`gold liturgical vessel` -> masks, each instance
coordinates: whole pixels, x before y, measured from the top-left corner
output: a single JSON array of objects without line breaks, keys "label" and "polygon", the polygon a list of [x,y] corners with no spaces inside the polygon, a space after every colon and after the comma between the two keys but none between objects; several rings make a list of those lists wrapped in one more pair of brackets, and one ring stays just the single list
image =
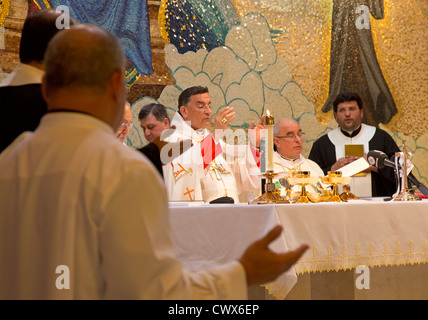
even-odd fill
[{"label": "gold liturgical vessel", "polygon": [[309,197],[306,190],[306,186],[309,185],[314,185],[318,182],[319,178],[320,177],[311,177],[309,171],[297,171],[295,175],[287,177],[288,182],[292,185],[300,185],[301,187],[301,192],[299,198],[295,201],[293,202],[298,203],[310,203],[314,202]]},{"label": "gold liturgical vessel", "polygon": [[271,181],[279,174],[277,173],[271,172],[267,172],[262,174],[262,176],[266,178],[265,191],[265,193],[264,193],[253,201],[252,204],[264,204],[285,203],[290,203],[290,201],[286,198],[280,195],[276,192],[276,187],[274,183]]},{"label": "gold liturgical vessel", "polygon": [[339,194],[338,189],[338,185],[344,184],[348,184],[350,181],[350,177],[342,177],[342,172],[340,171],[329,171],[327,176],[322,178],[323,183],[330,184],[333,186],[332,196],[331,196],[329,200],[326,201],[331,202],[347,202],[347,198],[346,200],[342,195],[344,194]]},{"label": "gold liturgical vessel", "polygon": [[359,200],[359,198],[350,191],[350,186],[346,184],[346,185],[343,186],[343,191],[340,195],[340,197],[344,200]]}]

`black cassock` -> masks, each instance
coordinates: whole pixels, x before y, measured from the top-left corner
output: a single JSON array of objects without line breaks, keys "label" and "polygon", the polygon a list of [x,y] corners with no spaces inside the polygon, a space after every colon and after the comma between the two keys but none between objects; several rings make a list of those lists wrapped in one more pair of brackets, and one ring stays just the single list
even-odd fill
[{"label": "black cassock", "polygon": [[15,140],[19,135],[25,131],[34,131],[39,124],[42,117],[47,111],[47,105],[43,98],[41,90],[41,86],[39,83],[30,84],[15,86],[8,86],[0,87],[0,106],[2,114],[0,118],[0,153]]},{"label": "black cassock", "polygon": [[[331,171],[331,166],[337,161],[335,145],[331,142],[327,134],[325,134],[318,139],[313,145],[309,155],[309,159],[313,160],[319,165],[326,175],[328,171]],[[381,169],[380,168],[378,173],[374,172],[371,173],[372,193],[372,197],[388,197],[393,195],[397,190],[396,176],[393,168],[385,167]],[[368,144],[370,150],[378,150],[384,152],[389,158],[395,154],[395,152],[400,152],[399,148],[391,136],[383,130],[376,128],[376,132]]]}]

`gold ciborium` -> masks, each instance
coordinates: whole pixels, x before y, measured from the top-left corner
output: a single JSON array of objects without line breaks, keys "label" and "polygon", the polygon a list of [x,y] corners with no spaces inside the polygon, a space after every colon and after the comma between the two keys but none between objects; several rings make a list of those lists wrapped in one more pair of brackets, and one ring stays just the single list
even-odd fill
[{"label": "gold ciborium", "polygon": [[292,176],[287,177],[287,179],[291,185],[300,185],[301,187],[301,192],[299,198],[295,201],[292,202],[299,203],[310,203],[315,202],[309,198],[306,189],[306,185],[314,185],[318,182],[319,178],[320,177],[311,177],[309,171],[298,171]]},{"label": "gold ciborium", "polygon": [[338,171],[328,171],[328,176],[322,177],[322,182],[326,184],[331,184],[333,187],[332,195],[328,201],[326,202],[347,202],[347,200],[342,197],[341,196],[338,191],[338,185],[344,184],[348,184],[350,180],[350,177],[342,177],[342,172]]}]

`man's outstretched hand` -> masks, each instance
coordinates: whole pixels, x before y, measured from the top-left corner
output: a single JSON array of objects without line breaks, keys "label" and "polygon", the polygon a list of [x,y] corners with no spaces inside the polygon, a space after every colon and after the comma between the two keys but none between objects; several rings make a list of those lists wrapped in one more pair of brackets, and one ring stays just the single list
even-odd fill
[{"label": "man's outstretched hand", "polygon": [[239,261],[243,266],[246,272],[247,282],[248,286],[258,285],[273,281],[293,266],[309,247],[308,245],[303,245],[295,250],[284,253],[277,253],[272,251],[268,247],[273,241],[279,237],[282,231],[282,227],[278,225],[272,229],[262,238],[254,242],[248,247]]}]

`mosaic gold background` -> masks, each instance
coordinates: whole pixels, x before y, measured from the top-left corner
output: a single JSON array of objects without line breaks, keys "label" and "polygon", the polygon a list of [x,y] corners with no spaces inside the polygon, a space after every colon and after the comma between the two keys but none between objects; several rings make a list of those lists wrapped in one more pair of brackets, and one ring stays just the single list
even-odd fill
[{"label": "mosaic gold background", "polygon": [[[371,19],[371,28],[378,60],[384,76],[392,93],[398,109],[398,113],[386,127],[393,131],[400,132],[411,137],[418,138],[428,131],[428,62],[426,34],[428,30],[428,0],[416,0],[411,2],[400,0],[384,0],[385,18],[381,20]],[[275,44],[279,53],[288,62],[294,80],[302,87],[304,94],[314,102],[317,108],[317,117],[324,125],[333,118],[331,113],[324,114],[320,110],[328,95],[331,30],[332,0],[317,1],[311,0],[288,1],[282,0],[232,0],[239,15],[243,16],[250,12],[258,12],[264,15],[272,29],[283,31]]]}]

